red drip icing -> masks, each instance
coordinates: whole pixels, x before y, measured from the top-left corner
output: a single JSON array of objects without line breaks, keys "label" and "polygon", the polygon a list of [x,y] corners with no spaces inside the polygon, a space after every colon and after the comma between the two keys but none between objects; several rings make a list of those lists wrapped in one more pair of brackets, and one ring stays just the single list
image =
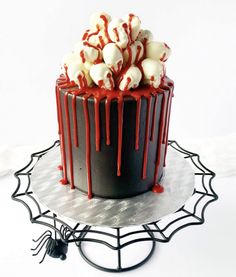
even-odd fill
[{"label": "red drip icing", "polygon": [[141,49],[142,49],[140,45],[138,45],[137,48],[137,52],[135,60],[134,64],[135,62],[135,64],[138,63],[139,59],[141,58],[140,55]]},{"label": "red drip icing", "polygon": [[103,80],[99,80],[98,83],[98,85],[101,89],[104,85],[104,81]]},{"label": "red drip icing", "polygon": [[99,40],[101,49],[103,49],[105,45],[105,43],[102,37],[103,36],[99,36]]},{"label": "red drip icing", "polygon": [[62,116],[62,107],[60,95],[60,89],[61,85],[65,84],[65,82],[66,78],[63,83],[63,79],[59,79],[59,81],[56,86],[56,95],[58,106],[58,120],[59,130],[59,134],[61,145],[60,145],[62,161],[63,173],[63,179],[59,182],[63,184],[68,184],[67,173],[67,166],[66,159],[65,146],[64,127]]},{"label": "red drip icing", "polygon": [[158,169],[160,165],[161,155],[160,156],[161,150],[162,142],[164,122],[164,111],[166,99],[165,98],[165,93],[163,92],[162,106],[161,111],[161,115],[159,129],[158,143],[157,148],[157,158],[155,167],[154,180],[154,184],[158,183],[157,182],[158,174]]},{"label": "red drip icing", "polygon": [[122,27],[123,27],[126,34],[130,41],[129,35],[129,32],[127,23],[123,23]]},{"label": "red drip icing", "polygon": [[96,151],[100,151],[100,117],[99,108],[100,102],[98,98],[94,98],[94,105],[95,115],[94,113],[95,119],[94,117],[95,123],[95,139]]},{"label": "red drip icing", "polygon": [[131,81],[131,79],[132,78],[128,77],[126,83],[125,88],[124,86],[124,91],[128,91],[129,89],[129,85]]},{"label": "red drip icing", "polygon": [[144,38],[143,41],[144,50],[143,57],[146,57],[147,46],[147,42],[148,42],[147,38]]},{"label": "red drip icing", "polygon": [[74,134],[74,146],[77,147],[79,146],[78,142],[78,138],[77,123],[76,107],[76,96],[77,95],[73,94],[72,101],[72,114],[73,118]]},{"label": "red drip icing", "polygon": [[132,63],[132,51],[130,46],[128,46],[127,49],[128,53],[128,57],[127,66],[130,66]]},{"label": "red drip icing", "polygon": [[82,40],[86,40],[88,38],[89,30],[90,32],[89,28],[88,31],[87,29],[82,38]]},{"label": "red drip icing", "polygon": [[80,56],[82,60],[82,63],[85,63],[86,61],[85,57],[84,52],[82,49],[80,52]]},{"label": "red drip icing", "polygon": [[64,65],[65,73],[66,80],[69,81],[68,71],[68,67],[65,63]]},{"label": "red drip icing", "polygon": [[63,166],[62,165],[58,165],[57,169],[58,167],[58,170],[62,171],[63,170]]},{"label": "red drip icing", "polygon": [[128,25],[129,32],[131,41],[133,41],[132,34],[132,22],[134,15],[133,14],[129,14]]},{"label": "red drip icing", "polygon": [[84,44],[82,45],[90,47],[96,49],[99,53],[100,49],[96,46],[95,46],[90,43],[86,41],[82,43]]},{"label": "red drip icing", "polygon": [[160,184],[155,184],[152,189],[152,192],[157,193],[163,193],[164,191],[164,187]]},{"label": "red drip icing", "polygon": [[84,74],[83,77],[83,83],[85,88],[88,87],[87,79],[86,78]]},{"label": "red drip icing", "polygon": [[123,98],[122,96],[118,98],[118,146],[117,163],[117,176],[120,176],[121,174],[121,162],[122,156],[121,158],[122,148],[122,144],[123,126]]},{"label": "red drip icing", "polygon": [[135,150],[138,150],[139,148],[139,137],[140,123],[140,119],[141,103],[141,97],[140,97],[135,101],[137,102],[136,113],[136,122],[135,137]]},{"label": "red drip icing", "polygon": [[90,34],[88,34],[86,38],[87,38],[88,41],[90,38],[91,37],[98,34],[100,30],[98,27],[97,31],[94,32]]},{"label": "red drip icing", "polygon": [[120,71],[122,67],[122,61],[119,61],[117,64],[117,69],[113,66],[112,65],[111,69],[115,76],[116,75],[117,75]]},{"label": "red drip icing", "polygon": [[110,106],[111,102],[110,98],[107,98],[105,103],[106,115],[106,144],[109,145],[110,145]]},{"label": "red drip icing", "polygon": [[84,86],[84,80],[82,75],[78,75],[77,79],[78,79],[79,84],[80,88],[83,88]]},{"label": "red drip icing", "polygon": [[107,19],[104,15],[101,15],[100,17],[104,22],[104,32],[106,37],[108,41],[108,42],[112,42],[108,33],[108,23],[109,23]]},{"label": "red drip icing", "polygon": [[85,96],[87,97],[83,97],[83,104],[85,120],[86,132],[86,159],[87,177],[88,194],[88,198],[91,199],[92,197],[92,189],[91,170],[91,153],[90,134],[90,124],[88,108],[88,98],[90,95]]},{"label": "red drip icing", "polygon": [[62,178],[59,182],[63,185],[67,185],[68,184],[68,180],[67,180],[63,178],[63,180]]},{"label": "red drip icing", "polygon": [[164,164],[162,165],[166,166],[166,158],[168,143],[168,136],[169,130],[170,116],[171,108],[173,93],[173,83],[172,86],[170,90],[171,90],[171,92],[169,96],[169,103],[167,108],[168,110],[168,115],[166,127],[165,142],[164,140],[165,144],[165,148],[164,159]]},{"label": "red drip icing", "polygon": [[154,104],[153,113],[152,120],[151,135],[150,140],[153,141],[154,137],[155,128],[156,124],[155,125],[156,121],[156,110],[157,106],[158,98],[156,95],[154,102],[155,100]]},{"label": "red drip icing", "polygon": [[64,104],[66,120],[67,131],[68,143],[69,162],[70,168],[70,175],[71,189],[73,189],[75,188],[74,184],[74,180],[73,163],[72,151],[71,134],[70,119],[69,115],[68,98],[68,92],[66,92],[64,96]]},{"label": "red drip icing", "polygon": [[143,155],[143,166],[142,175],[142,179],[144,179],[146,178],[147,160],[148,154],[149,136],[149,132],[150,114],[151,99],[150,95],[147,99],[147,106],[146,119],[145,136],[144,152]]},{"label": "red drip icing", "polygon": [[162,58],[161,56],[160,61],[165,62],[167,60],[166,57],[166,53],[163,53]]},{"label": "red drip icing", "polygon": [[119,42],[120,41],[119,34],[117,28],[113,28],[113,32],[114,32],[116,37],[116,41]]},{"label": "red drip icing", "polygon": [[114,88],[114,81],[112,77],[111,73],[108,73],[107,77],[108,77],[110,84],[110,89],[113,90]]}]

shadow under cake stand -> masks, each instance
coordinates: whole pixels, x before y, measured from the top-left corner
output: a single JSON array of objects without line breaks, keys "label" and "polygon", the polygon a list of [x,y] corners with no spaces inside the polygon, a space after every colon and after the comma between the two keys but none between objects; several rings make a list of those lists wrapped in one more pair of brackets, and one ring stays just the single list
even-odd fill
[{"label": "shadow under cake stand", "polygon": [[[30,162],[22,169],[15,173],[18,183],[17,187],[12,196],[13,200],[21,202],[28,210],[31,223],[38,223],[48,228],[37,240],[32,240],[36,243],[36,247],[32,249],[34,256],[38,255],[45,245],[44,253],[40,262],[44,260],[46,255],[65,260],[69,243],[75,243],[82,257],[91,265],[98,269],[110,272],[121,272],[137,268],[146,262],[152,255],[156,246],[156,242],[168,242],[176,232],[188,226],[203,224],[205,220],[204,215],[207,205],[219,198],[210,185],[215,174],[201,163],[199,155],[188,151],[179,146],[176,141],[169,141],[167,161],[162,182],[165,190],[160,195],[150,191],[134,197],[122,199],[107,199],[95,197],[88,201],[87,195],[77,189],[71,190],[69,186],[60,186],[61,172],[56,168],[60,163],[60,144],[57,140],[51,147],[42,151],[32,154]],[[107,256],[106,262],[103,257],[106,251],[110,251]]]}]

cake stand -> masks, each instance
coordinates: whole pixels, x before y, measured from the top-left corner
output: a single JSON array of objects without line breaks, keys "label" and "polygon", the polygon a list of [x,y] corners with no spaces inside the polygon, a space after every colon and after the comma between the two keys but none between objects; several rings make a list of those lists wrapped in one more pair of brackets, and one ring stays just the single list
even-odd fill
[{"label": "cake stand", "polygon": [[[31,160],[25,167],[15,173],[18,183],[17,187],[12,195],[12,199],[21,203],[27,208],[31,223],[36,223],[45,226],[46,230],[38,239],[34,240],[35,246],[32,250],[35,257],[45,248],[40,263],[45,259],[46,255],[64,260],[68,251],[68,243],[75,243],[82,257],[91,265],[98,269],[110,272],[121,272],[134,269],[144,264],[152,255],[158,242],[168,243],[174,235],[183,228],[193,225],[203,224],[205,220],[205,210],[207,206],[218,198],[211,185],[215,173],[204,166],[201,162],[198,154],[193,153],[184,149],[175,141],[169,140],[168,145],[167,165],[164,172],[162,183],[165,189],[163,193],[157,194],[150,191],[135,197],[120,199],[107,199],[95,197],[88,201],[87,195],[76,189],[71,191],[69,187],[58,184],[62,174],[57,168],[60,162],[60,144],[58,140],[49,148],[31,155]],[[126,260],[131,260],[130,257],[139,258],[128,265]],[[109,250],[108,258],[105,262],[102,255]]]}]

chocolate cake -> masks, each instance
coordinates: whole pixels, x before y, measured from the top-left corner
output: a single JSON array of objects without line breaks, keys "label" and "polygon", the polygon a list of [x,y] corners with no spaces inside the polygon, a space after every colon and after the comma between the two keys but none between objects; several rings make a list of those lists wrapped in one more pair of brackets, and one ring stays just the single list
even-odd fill
[{"label": "chocolate cake", "polygon": [[173,92],[173,82],[166,76],[164,63],[170,54],[170,49],[165,43],[153,42],[149,31],[140,29],[140,19],[131,13],[126,20],[111,20],[110,16],[104,13],[96,13],[91,18],[92,30],[87,30],[83,36],[81,44],[75,46],[74,51],[64,59],[62,67],[63,71],[56,84],[56,95],[62,163],[59,167],[62,171],[62,184],[70,184],[71,189],[76,188],[86,193],[89,198],[96,196],[108,198],[125,198],[143,193],[151,189],[155,192],[162,192],[161,180],[163,176],[167,150],[170,115]]}]

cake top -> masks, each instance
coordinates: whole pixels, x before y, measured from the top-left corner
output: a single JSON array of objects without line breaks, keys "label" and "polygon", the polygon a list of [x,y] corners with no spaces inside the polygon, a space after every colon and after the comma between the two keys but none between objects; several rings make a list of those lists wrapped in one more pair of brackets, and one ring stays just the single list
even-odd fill
[{"label": "cake top", "polygon": [[70,82],[74,82],[80,89],[96,86],[108,90],[118,89],[122,91],[127,91],[131,89],[135,89],[141,85],[148,85],[154,88],[158,88],[165,73],[165,62],[168,58],[171,51],[167,44],[163,42],[152,41],[152,33],[148,30],[141,29],[141,22],[138,16],[130,14],[123,19],[112,19],[111,16],[103,12],[91,14],[90,23],[90,29],[86,30],[82,37],[82,41],[75,45],[73,51],[64,57],[62,63],[62,70]]}]

